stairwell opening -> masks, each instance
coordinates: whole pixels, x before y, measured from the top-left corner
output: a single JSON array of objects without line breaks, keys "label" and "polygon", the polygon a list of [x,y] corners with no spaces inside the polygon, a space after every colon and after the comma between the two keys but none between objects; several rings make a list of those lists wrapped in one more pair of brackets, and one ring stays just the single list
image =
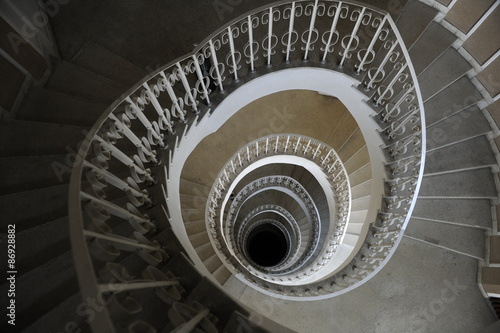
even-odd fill
[{"label": "stairwell opening", "polygon": [[271,224],[265,224],[259,226],[252,230],[247,239],[245,245],[248,255],[253,262],[262,267],[270,267],[275,266],[282,262],[286,257],[289,245],[286,239],[286,237],[282,230]]}]

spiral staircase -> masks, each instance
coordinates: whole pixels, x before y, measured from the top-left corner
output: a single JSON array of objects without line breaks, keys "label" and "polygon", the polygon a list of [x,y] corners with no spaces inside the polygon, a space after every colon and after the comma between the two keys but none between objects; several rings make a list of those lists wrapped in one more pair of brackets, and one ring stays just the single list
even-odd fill
[{"label": "spiral staircase", "polygon": [[[478,1],[475,7],[465,0],[366,2],[339,1],[223,2],[187,4],[114,4],[105,2],[65,3],[50,21],[63,56],[44,85],[31,87],[15,117],[0,124],[2,244],[8,243],[7,224],[16,225],[16,327],[2,321],[2,332],[478,332],[497,322],[500,266],[497,218],[499,89],[498,74],[498,1]],[[179,24],[185,16],[193,29],[180,29]],[[282,254],[269,263],[269,251]],[[137,30],[122,22],[143,23]],[[10,284],[3,284],[0,293],[7,295]],[[165,37],[165,24],[174,33]],[[115,21],[104,20],[117,11]],[[152,12],[150,27],[145,22]]]}]

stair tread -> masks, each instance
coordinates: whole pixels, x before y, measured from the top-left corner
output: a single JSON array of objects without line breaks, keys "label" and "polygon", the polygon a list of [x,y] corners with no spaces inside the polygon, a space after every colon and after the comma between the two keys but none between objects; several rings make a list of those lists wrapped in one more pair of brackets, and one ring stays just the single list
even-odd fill
[{"label": "stair tread", "polygon": [[427,242],[464,253],[479,258],[483,258],[485,253],[485,242],[486,236],[484,230],[477,228],[471,228],[450,224],[421,220],[415,218],[411,218],[404,234]]},{"label": "stair tread", "polygon": [[61,253],[69,251],[71,247],[69,236],[69,221],[68,217],[63,217],[58,219],[17,233],[16,240],[21,246],[17,249],[16,258],[17,263],[21,271],[28,271],[43,263],[52,259]]},{"label": "stair tread", "polygon": [[80,294],[76,293],[59,304],[40,318],[38,319],[23,331],[23,333],[57,332],[66,332],[69,326],[73,332],[87,333],[91,333],[91,330],[89,326],[85,321],[87,316],[81,316],[81,304],[84,304]]},{"label": "stair tread", "polygon": [[360,130],[359,127],[348,139],[342,147],[337,152],[341,160],[347,160],[362,148],[366,145],[363,135]]},{"label": "stair tread", "polygon": [[186,195],[195,196],[200,197],[207,198],[210,192],[210,188],[208,187],[194,182],[183,178],[181,178],[180,181],[180,193]]},{"label": "stair tread", "polygon": [[426,119],[426,125],[429,126],[466,108],[477,103],[479,101],[483,99],[480,93],[468,78],[465,76],[456,81],[424,103]]},{"label": "stair tread", "polygon": [[454,34],[437,22],[432,22],[429,26],[414,44],[409,51],[409,54],[414,68],[417,75],[421,73],[450,46],[457,38]]},{"label": "stair tread", "polygon": [[3,226],[10,224],[16,224],[16,229],[18,232],[44,223],[45,222],[54,220],[67,215],[68,188],[67,184],[59,185],[6,195],[0,197],[0,210],[3,216]]},{"label": "stair tread", "polygon": [[232,276],[232,274],[223,264],[212,274],[221,285],[224,285],[227,280]]},{"label": "stair tread", "polygon": [[368,209],[370,203],[371,197],[369,194],[368,196],[356,198],[357,199],[352,199],[351,204],[351,211],[355,211],[364,210]]},{"label": "stair tread", "polygon": [[372,185],[371,180],[370,180],[355,186],[351,188],[351,196],[353,200],[361,197],[365,197],[371,194],[371,189]]},{"label": "stair tread", "polygon": [[442,90],[469,71],[472,67],[470,63],[462,57],[460,53],[455,48],[448,48],[445,52],[430,65],[425,71],[420,74],[418,78],[422,99],[425,101]]},{"label": "stair tread", "polygon": [[371,179],[371,164],[369,163],[363,166],[355,171],[349,174],[349,180],[351,187],[353,187],[367,181]]},{"label": "stair tread", "polygon": [[325,142],[327,144],[331,146],[334,150],[339,151],[340,149],[349,139],[358,128],[356,120],[349,114],[345,114],[347,115],[343,116],[331,134]]},{"label": "stair tread", "polygon": [[71,95],[106,103],[110,103],[117,98],[128,89],[128,86],[119,83],[87,70],[69,62],[63,60],[56,68],[46,85],[47,89],[58,91]]},{"label": "stair tread", "polygon": [[415,205],[412,216],[416,217],[449,222],[485,228],[491,228],[491,205],[489,199],[433,199],[419,198]]},{"label": "stair tread", "polygon": [[397,21],[396,25],[407,47],[410,47],[419,37],[425,30],[432,21],[438,12],[437,10],[417,0],[409,0]]},{"label": "stair tread", "polygon": [[210,273],[214,273],[221,265],[223,265],[217,254],[215,254],[210,257],[204,260],[203,263],[206,267]]},{"label": "stair tread", "polygon": [[420,190],[419,195],[423,197],[451,197],[474,198],[495,198],[497,195],[495,184],[491,170],[488,168],[483,168],[481,169],[469,170],[437,175],[424,176],[423,179]]},{"label": "stair tread", "polygon": [[[78,291],[78,285],[73,264],[73,257],[71,252],[66,252],[46,263],[22,275],[18,275],[16,279],[16,319],[19,323],[23,323],[27,324],[41,317],[69,297]],[[6,295],[7,285],[3,285],[1,288]]]},{"label": "stair tread", "polygon": [[4,157],[11,156],[41,155],[60,154],[65,154],[71,152],[75,152],[74,147],[85,138],[86,131],[84,127],[72,125],[67,125],[19,120],[15,120],[7,123],[3,123],[0,127],[0,140],[1,144],[0,151],[0,155]]},{"label": "stair tread", "polygon": [[479,108],[476,106],[472,106],[454,115],[428,127],[427,132],[427,149],[429,150],[434,149],[475,137],[485,134],[491,131],[491,127]]},{"label": "stair tread", "polygon": [[102,103],[94,102],[59,92],[39,87],[32,87],[17,114],[17,119],[55,123],[69,124],[83,126],[92,126],[99,117],[106,109],[109,105]]},{"label": "stair tread", "polygon": [[423,173],[428,174],[479,167],[496,165],[496,159],[491,147],[490,143],[485,136],[481,136],[456,143],[445,147],[430,151],[426,155],[425,172]]},{"label": "stair tread", "polygon": [[68,155],[61,155],[24,156],[4,157],[0,157],[0,173],[2,176],[2,181],[0,185],[0,193],[5,194],[26,191],[38,188],[67,183],[72,169],[72,160],[69,160]]},{"label": "stair tread", "polygon": [[368,150],[366,146],[365,146],[353,155],[346,161],[343,161],[347,173],[350,174],[369,163],[370,161]]},{"label": "stair tread", "polygon": [[[133,85],[146,76],[147,72],[121,56],[96,43],[90,43],[83,48],[80,53],[76,55],[72,61],[79,66],[95,73],[99,74],[116,82],[122,83],[126,85]],[[99,62],[95,60],[99,58]]]}]

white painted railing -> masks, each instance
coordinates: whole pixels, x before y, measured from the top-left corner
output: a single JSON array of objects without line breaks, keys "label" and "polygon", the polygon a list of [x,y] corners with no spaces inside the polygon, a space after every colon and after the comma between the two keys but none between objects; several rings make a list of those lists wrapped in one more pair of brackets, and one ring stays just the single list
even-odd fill
[{"label": "white painted railing", "polygon": [[[267,293],[306,299],[329,297],[345,292],[367,281],[388,261],[400,241],[416,199],[423,171],[425,151],[425,126],[418,84],[406,49],[391,17],[386,13],[353,1],[282,1],[263,7],[232,21],[198,45],[191,53],[172,62],[149,75],[114,102],[93,126],[79,150],[80,163],[76,164],[71,178],[69,198],[69,211],[72,246],[83,297],[97,297],[101,289],[99,281],[105,279],[100,268],[105,263],[122,263],[126,252],[139,255],[145,267],[165,262],[168,254],[161,248],[165,245],[155,241],[159,232],[171,226],[188,253],[193,254],[192,248],[182,230],[182,221],[176,218],[180,213],[154,203],[163,201],[158,185],[148,188],[159,180],[166,198],[172,202],[178,200],[179,193],[167,192],[163,184],[179,172],[170,168],[173,159],[177,158],[180,142],[194,136],[191,130],[203,116],[217,114],[217,105],[235,90],[254,78],[283,69],[301,67],[312,67],[344,73],[361,82],[357,88],[366,98],[357,102],[369,104],[372,109],[373,131],[378,130],[385,143],[383,150],[387,166],[387,184],[391,191],[381,204],[379,216],[359,253],[342,269],[325,281],[291,288],[271,283],[259,284],[258,288]],[[112,313],[105,309],[97,314],[91,325],[96,332],[113,332]],[[201,270],[200,260],[193,255],[195,266]],[[166,174],[156,167],[163,162]]]},{"label": "white painted railing", "polygon": [[[281,134],[263,137],[249,143],[233,155],[224,166],[216,179],[208,197],[206,215],[207,226],[211,239],[218,249],[223,260],[227,260],[231,268],[240,273],[248,267],[248,263],[236,250],[241,245],[241,239],[235,239],[235,221],[238,216],[238,209],[247,197],[264,187],[271,186],[280,186],[288,188],[300,197],[311,224],[308,230],[310,234],[309,244],[306,251],[298,262],[284,271],[275,269],[274,275],[279,275],[278,281],[293,281],[297,283],[307,277],[317,273],[334,255],[336,249],[345,235],[349,220],[350,204],[350,185],[345,167],[335,151],[327,145],[315,139],[301,135]],[[304,165],[305,160],[315,163],[319,172],[313,175],[324,190],[330,211],[328,221],[320,221],[315,201],[298,181],[282,176],[277,176],[258,187],[253,181],[247,185],[234,197],[227,213],[223,213],[229,202],[228,198],[240,179],[252,170],[258,160],[261,165],[267,163],[283,163]],[[321,248],[312,263],[306,268],[299,269],[306,261],[310,259],[320,243],[320,232],[322,228],[327,230],[321,239]],[[276,280],[271,276],[267,276],[265,270],[257,269],[257,275],[263,280]],[[279,156],[279,162],[273,159],[269,160],[270,156]],[[279,181],[287,178],[287,182]],[[238,264],[234,259],[238,259]]]}]

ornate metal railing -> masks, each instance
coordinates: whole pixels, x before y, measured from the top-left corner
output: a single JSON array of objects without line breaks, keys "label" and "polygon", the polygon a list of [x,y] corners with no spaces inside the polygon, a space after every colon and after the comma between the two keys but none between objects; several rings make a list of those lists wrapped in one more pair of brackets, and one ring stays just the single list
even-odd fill
[{"label": "ornate metal railing", "polygon": [[[233,251],[237,249],[239,253],[243,253],[241,244],[245,244],[241,234],[241,230],[246,224],[236,225],[239,210],[247,198],[260,190],[264,190],[268,187],[280,187],[290,189],[297,199],[303,203],[306,209],[305,227],[309,237],[308,242],[307,250],[295,265],[284,270],[273,267],[272,274],[282,274],[293,270],[305,262],[312,254],[318,245],[320,237],[320,227],[321,229],[320,217],[313,199],[302,185],[297,181],[290,177],[282,176],[269,176],[255,180],[245,186],[235,197],[225,218],[226,222],[225,231],[226,229],[226,236],[228,240],[227,245],[231,247]],[[269,269],[261,269],[269,273]],[[301,244],[297,242],[297,248]],[[298,227],[303,227],[303,225],[298,225]],[[241,263],[246,266],[245,262]]]},{"label": "ornate metal railing", "polygon": [[[239,204],[247,196],[251,194],[250,187],[258,189],[254,183],[247,184],[234,199],[227,214],[224,214],[225,201],[230,194],[230,189],[236,178],[254,163],[272,156],[282,156],[281,163],[294,163],[288,160],[285,156],[294,156],[303,158],[316,164],[324,177],[330,192],[325,194],[331,196],[335,202],[335,208],[331,210],[334,213],[330,220],[320,222],[314,201],[300,183],[292,179],[288,184],[280,184],[292,189],[304,197],[311,219],[311,226],[309,231],[311,234],[310,245],[301,260],[280,274],[294,274],[293,279],[297,281],[316,273],[321,266],[315,266],[320,260],[326,262],[332,258],[345,233],[350,211],[350,188],[348,176],[343,164],[334,149],[319,141],[306,136],[289,134],[280,134],[263,137],[249,143],[233,155],[224,166],[216,179],[209,195],[206,213],[206,221],[210,236],[223,258],[229,263],[231,268],[241,273],[248,269],[248,262],[237,254],[238,243],[234,238],[233,232]],[[319,231],[322,227],[330,230],[324,237],[321,252],[317,253],[314,263],[306,268],[297,271],[311,256],[316,249],[320,239]],[[284,281],[289,280],[293,276],[268,276],[260,270],[252,270],[252,275],[257,276],[263,280],[273,280]],[[272,186],[278,179],[273,180]]]},{"label": "ornate metal railing", "polygon": [[[155,205],[164,195],[171,201],[180,194],[158,190],[159,186],[148,187],[158,182],[163,185],[170,172],[170,159],[183,140],[189,140],[188,129],[195,130],[199,119],[208,113],[217,112],[218,103],[247,81],[266,73],[294,67],[316,67],[350,75],[359,82],[357,89],[365,95],[365,101],[373,108],[372,116],[385,143],[383,150],[386,158],[388,194],[381,205],[379,216],[363,247],[349,265],[328,280],[301,287],[284,289],[279,285],[265,284],[260,287],[280,294],[299,297],[329,293],[333,295],[349,290],[370,278],[386,263],[400,240],[416,198],[423,170],[425,150],[425,137],[422,104],[416,77],[403,42],[391,17],[385,12],[351,1],[281,1],[258,9],[227,24],[198,45],[192,52],[151,73],[114,102],[90,130],[78,153],[79,158],[72,173],[69,196],[69,210],[72,244],[78,276],[84,298],[111,295],[130,288],[163,290],[163,282],[149,279],[137,285],[125,278],[110,289],[103,289],[101,285],[108,277],[101,269],[109,263],[118,263],[127,268],[127,256],[139,256],[145,268],[166,262],[167,256],[160,235],[170,224],[180,225],[183,221],[170,219],[172,213],[162,205]],[[107,308],[98,313],[91,324],[94,330],[101,332],[113,331],[112,311]],[[167,170],[166,176],[155,167],[162,162]],[[184,242],[185,249],[192,246]]]}]

